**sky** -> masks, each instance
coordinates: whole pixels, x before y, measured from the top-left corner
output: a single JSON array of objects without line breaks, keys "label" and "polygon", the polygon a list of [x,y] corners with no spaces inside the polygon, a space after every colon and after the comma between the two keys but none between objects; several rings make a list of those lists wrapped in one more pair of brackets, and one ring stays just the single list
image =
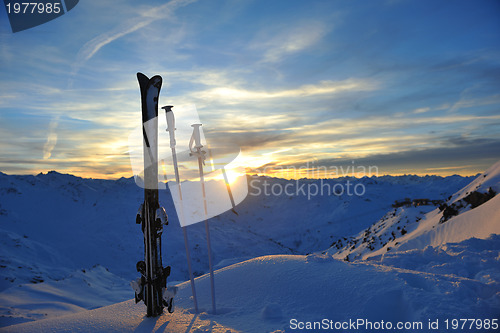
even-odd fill
[{"label": "sky", "polygon": [[[111,1],[80,1],[76,7],[59,18],[28,30],[12,33],[4,6],[0,7],[0,171],[9,174],[36,174],[53,170],[85,177],[116,179],[133,175],[129,157],[129,134],[141,123],[140,98],[136,72],[162,75],[163,81],[159,103],[181,111],[183,105],[195,105],[209,142],[230,142],[241,147],[244,165],[249,171],[281,176],[284,170],[302,170],[290,177],[308,176],[317,168],[327,169],[331,177],[339,174],[339,168],[373,169],[379,174],[404,174],[471,175],[483,171],[500,159],[500,1],[430,1],[426,0],[320,1],[181,0],[154,1],[115,0]],[[187,147],[188,142],[178,142],[179,147]]]}]

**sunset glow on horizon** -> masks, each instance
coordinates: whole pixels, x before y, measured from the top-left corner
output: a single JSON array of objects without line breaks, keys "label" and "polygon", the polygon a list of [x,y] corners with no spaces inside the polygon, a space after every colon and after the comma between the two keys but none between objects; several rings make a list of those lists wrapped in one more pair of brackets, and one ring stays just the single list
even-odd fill
[{"label": "sunset glow on horizon", "polygon": [[[114,179],[133,176],[129,154],[129,135],[141,122],[140,94],[135,72],[163,76],[159,106],[174,105],[174,113],[184,105],[195,105],[209,142],[230,142],[242,148],[242,166],[250,173],[285,178],[313,178],[318,168],[328,170],[323,178],[341,177],[348,166],[377,167],[377,175],[475,175],[500,160],[500,3],[493,1],[367,1],[354,3],[347,1],[206,1],[156,0],[145,3],[124,0],[116,2],[83,2],[62,17],[28,30],[12,34],[4,7],[0,5],[0,172],[11,174],[38,174],[52,170],[87,178]],[[159,132],[165,132],[164,112],[159,109]],[[178,150],[187,149],[188,139],[179,138]]]}]

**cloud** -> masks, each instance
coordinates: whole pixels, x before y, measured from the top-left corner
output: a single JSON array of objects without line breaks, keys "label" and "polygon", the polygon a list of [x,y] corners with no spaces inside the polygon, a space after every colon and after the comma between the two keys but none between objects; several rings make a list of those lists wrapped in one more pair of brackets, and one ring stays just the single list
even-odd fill
[{"label": "cloud", "polygon": [[351,78],[340,81],[331,81],[329,80],[321,81],[317,84],[311,84],[303,85],[297,88],[293,89],[274,91],[263,91],[249,90],[233,87],[218,87],[194,93],[201,98],[221,100],[228,103],[255,100],[286,98],[296,98],[339,93],[353,91],[370,91],[377,90],[379,86],[378,82],[368,79],[357,79]]},{"label": "cloud", "polygon": [[[403,117],[393,117],[391,118],[382,116],[378,117],[377,116],[354,119],[329,119],[321,123],[312,125],[308,125],[303,128],[303,134],[310,133],[311,135],[325,133],[366,133],[372,129],[381,136],[380,129],[383,128],[390,132],[395,132],[402,129],[415,128],[416,125],[424,126],[433,125],[446,125],[464,123],[486,124],[500,121],[500,115],[480,116],[469,114],[464,114],[451,117],[447,116],[434,116],[413,118]],[[425,127],[428,129],[431,127]]]},{"label": "cloud", "polygon": [[354,160],[355,165],[367,166],[377,166],[380,175],[385,174],[406,174],[410,173],[427,174],[438,174],[441,170],[443,174],[458,173],[471,175],[485,170],[497,161],[500,154],[500,140],[496,139],[473,139],[467,140],[463,138],[454,138],[447,140],[450,142],[460,142],[460,145],[450,144],[438,147],[414,149],[387,153],[378,153],[372,154],[362,157],[358,155],[335,158],[327,158],[322,154],[316,155],[316,158],[311,157],[297,162],[289,161],[289,166],[297,168],[301,166],[307,161],[314,161],[316,167],[323,166],[327,167],[346,165],[351,165]]},{"label": "cloud", "polygon": [[451,145],[440,147],[425,149],[417,149],[386,154],[374,155],[357,160],[357,163],[361,163],[373,165],[378,165],[380,169],[392,170],[396,169],[400,172],[409,172],[406,170],[418,170],[424,168],[431,168],[469,165],[473,165],[476,172],[483,171],[492,164],[495,163],[500,155],[500,140],[496,139],[478,139],[474,140],[469,140],[459,145]]},{"label": "cloud", "polygon": [[430,111],[432,109],[429,107],[424,107],[422,108],[418,108],[412,111],[412,112],[416,114],[423,113]]},{"label": "cloud", "polygon": [[59,117],[56,117],[50,122],[49,127],[49,131],[46,142],[43,149],[43,160],[50,159],[52,152],[55,147],[57,143],[57,135],[56,131],[58,123]]},{"label": "cloud", "polygon": [[[262,63],[275,63],[280,61],[285,57],[302,51],[318,43],[326,34],[329,30],[326,25],[320,22],[309,21],[300,23],[294,22],[292,28],[288,25],[279,32],[268,38],[262,33],[257,36],[258,41],[254,42],[250,47],[252,49],[262,50],[263,54]],[[269,29],[266,29],[265,35],[267,35]]]},{"label": "cloud", "polygon": [[238,75],[249,71],[248,70],[234,69],[229,70],[224,68],[212,69],[200,68],[195,70],[173,71],[161,71],[162,75],[167,81],[177,82],[181,81],[193,84],[193,86],[200,85],[216,87],[246,83],[246,81],[238,76]]},{"label": "cloud", "polygon": [[452,106],[449,110],[449,112],[454,112],[460,110],[458,109],[475,107],[487,105],[498,104],[500,103],[500,94],[493,95],[480,98],[471,98],[467,99],[463,97],[462,93],[459,101],[458,101],[454,104]]},{"label": "cloud", "polygon": [[212,142],[224,142],[228,140],[246,151],[265,149],[267,146],[272,147],[281,147],[284,141],[289,137],[290,133],[270,130],[267,131],[263,130],[258,132],[259,133],[253,132],[235,133],[228,131],[229,132],[221,131],[206,132],[207,141]]},{"label": "cloud", "polygon": [[112,30],[104,33],[87,42],[80,50],[77,55],[77,58],[72,67],[72,75],[75,75],[81,67],[97,53],[101,48],[114,41],[120,38],[136,31],[160,19],[169,18],[177,8],[185,6],[198,0],[171,0],[171,1],[163,5],[143,11],[139,16],[128,20],[123,24]]}]

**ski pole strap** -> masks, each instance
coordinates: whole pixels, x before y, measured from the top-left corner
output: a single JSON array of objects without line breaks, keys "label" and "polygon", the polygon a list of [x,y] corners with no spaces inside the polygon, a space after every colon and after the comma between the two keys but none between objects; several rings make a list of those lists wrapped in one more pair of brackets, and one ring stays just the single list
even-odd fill
[{"label": "ski pole strap", "polygon": [[202,159],[204,165],[206,163],[204,162],[206,158],[205,156],[206,152],[201,149],[203,146],[201,143],[200,126],[201,128],[202,124],[192,124],[193,129],[193,133],[190,140],[189,144],[189,148],[191,152],[190,155],[193,156],[197,156],[197,157]]},{"label": "ski pole strap", "polygon": [[200,150],[203,146],[201,143],[200,126],[201,128],[202,124],[194,124],[190,125],[193,127],[193,133],[190,142],[189,146],[191,151],[193,151],[193,143],[195,144],[194,147],[195,148],[200,148]]}]

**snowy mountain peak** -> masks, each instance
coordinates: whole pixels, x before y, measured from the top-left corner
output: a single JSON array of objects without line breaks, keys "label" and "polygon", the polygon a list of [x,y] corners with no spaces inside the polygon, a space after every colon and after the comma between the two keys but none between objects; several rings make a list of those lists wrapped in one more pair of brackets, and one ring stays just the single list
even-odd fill
[{"label": "snowy mountain peak", "polygon": [[473,192],[487,193],[490,189],[496,193],[500,193],[500,161],[499,161],[488,169],[469,184],[461,190],[455,193],[447,202],[452,203],[464,198],[468,195]]},{"label": "snowy mountain peak", "polygon": [[414,249],[421,249],[427,246],[437,246],[451,242],[458,242],[474,237],[483,239],[500,232],[500,196],[497,195],[500,189],[500,162],[492,166],[484,173],[479,175],[469,184],[443,200],[414,199],[408,198],[395,202],[393,210],[390,211],[378,221],[356,235],[349,238],[339,239],[333,242],[327,252],[331,254],[336,258],[348,261],[363,259],[384,254],[390,252]]}]

